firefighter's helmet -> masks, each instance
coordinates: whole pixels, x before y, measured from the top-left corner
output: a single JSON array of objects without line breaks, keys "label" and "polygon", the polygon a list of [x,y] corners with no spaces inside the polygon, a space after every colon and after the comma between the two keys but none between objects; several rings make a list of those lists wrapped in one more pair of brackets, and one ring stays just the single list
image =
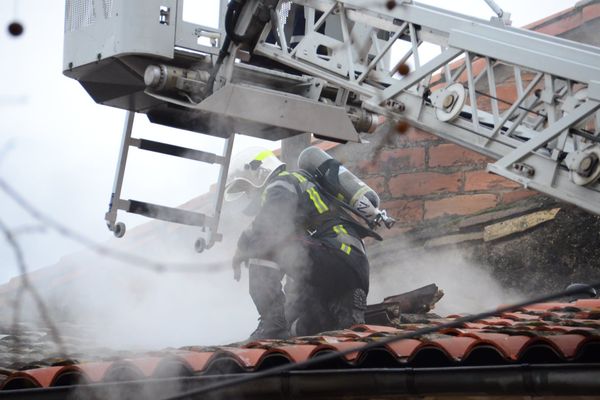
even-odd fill
[{"label": "firefighter's helmet", "polygon": [[270,178],[275,174],[285,169],[285,164],[270,150],[257,147],[253,147],[244,150],[236,155],[231,162],[225,190],[225,201],[234,201],[245,196],[249,196],[263,188]]}]

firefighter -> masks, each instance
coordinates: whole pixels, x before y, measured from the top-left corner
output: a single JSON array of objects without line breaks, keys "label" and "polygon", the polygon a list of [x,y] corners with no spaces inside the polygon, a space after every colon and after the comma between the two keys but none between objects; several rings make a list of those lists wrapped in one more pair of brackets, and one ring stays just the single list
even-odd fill
[{"label": "firefighter", "polygon": [[[248,267],[250,294],[260,316],[259,325],[248,339],[253,340],[264,338],[283,339],[291,335],[298,336],[329,330],[346,328],[354,324],[364,323],[364,315],[369,284],[369,264],[362,239],[372,232],[356,222],[340,204],[318,184],[314,176],[303,170],[287,171],[286,166],[269,150],[256,150],[241,157],[247,160],[233,170],[226,188],[225,199],[229,201],[247,195],[252,201],[249,209],[256,209],[255,217],[249,228],[241,234],[233,261],[234,279],[240,280],[242,263]],[[285,275],[285,290],[281,284]]]}]

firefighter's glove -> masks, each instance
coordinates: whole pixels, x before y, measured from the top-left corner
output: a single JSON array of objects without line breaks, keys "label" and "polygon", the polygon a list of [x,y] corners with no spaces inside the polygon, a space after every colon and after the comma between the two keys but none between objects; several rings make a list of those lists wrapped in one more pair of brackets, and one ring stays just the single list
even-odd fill
[{"label": "firefighter's glove", "polygon": [[248,234],[245,230],[240,236],[237,243],[237,249],[232,261],[232,266],[234,274],[234,280],[239,281],[241,277],[241,269],[242,263],[248,263],[249,255],[250,242]]},{"label": "firefighter's glove", "polygon": [[233,278],[237,281],[239,281],[241,277],[241,269],[242,263],[247,263],[248,258],[243,256],[238,253],[237,252],[232,261],[232,266],[234,274]]}]

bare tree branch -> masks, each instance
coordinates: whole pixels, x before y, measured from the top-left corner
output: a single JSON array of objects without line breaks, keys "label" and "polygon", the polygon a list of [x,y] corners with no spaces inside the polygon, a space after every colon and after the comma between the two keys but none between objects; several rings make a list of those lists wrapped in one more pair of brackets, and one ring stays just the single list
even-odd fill
[{"label": "bare tree branch", "polygon": [[18,242],[8,227],[0,219],[0,231],[2,231],[6,240],[11,247],[15,256],[20,273],[19,282],[20,287],[17,296],[18,306],[13,317],[13,324],[18,322],[20,311],[20,306],[25,292],[29,292],[33,299],[42,319],[50,331],[53,340],[58,347],[61,354],[66,354],[62,338],[57,328],[51,318],[47,307],[39,293],[29,279],[28,271],[23,252]]}]

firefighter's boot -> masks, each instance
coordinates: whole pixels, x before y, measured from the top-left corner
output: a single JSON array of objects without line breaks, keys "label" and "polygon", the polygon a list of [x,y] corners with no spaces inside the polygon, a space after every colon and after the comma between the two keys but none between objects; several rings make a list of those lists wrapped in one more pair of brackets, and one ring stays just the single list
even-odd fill
[{"label": "firefighter's boot", "polygon": [[248,340],[269,339],[285,339],[290,336],[289,330],[284,311],[285,298],[282,288],[282,279],[284,274],[280,271],[276,263],[265,260],[253,260],[249,261],[249,288],[251,297],[253,300],[260,316],[260,321],[258,327],[251,335]]}]

